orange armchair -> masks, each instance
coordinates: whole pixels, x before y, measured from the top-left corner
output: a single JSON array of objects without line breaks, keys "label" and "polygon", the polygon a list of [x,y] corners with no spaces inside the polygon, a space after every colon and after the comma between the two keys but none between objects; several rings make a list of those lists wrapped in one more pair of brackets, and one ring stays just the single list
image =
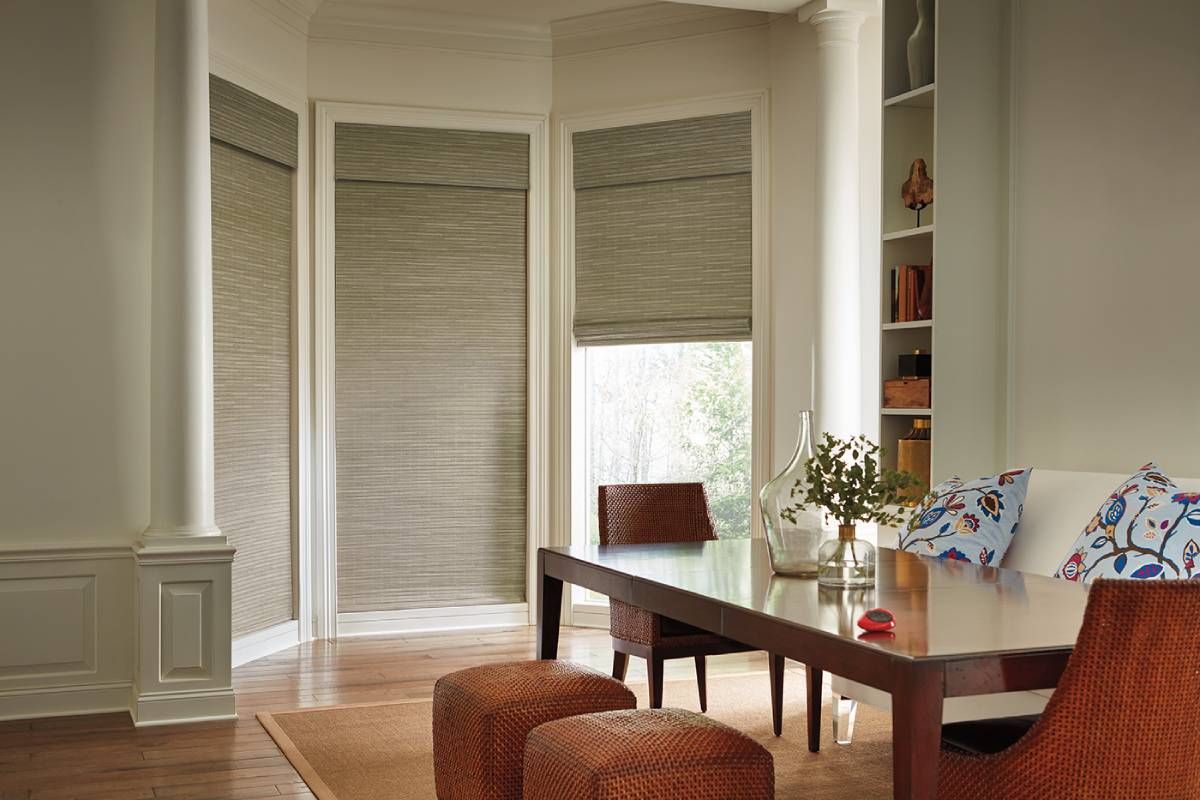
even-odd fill
[{"label": "orange armchair", "polygon": [[1085,619],[1071,659],[1045,711],[1022,736],[1009,734],[1010,746],[993,753],[969,753],[949,745],[985,722],[946,727],[939,774],[938,800],[1101,800],[1177,800],[1200,797],[1200,712],[1200,643],[1196,633],[1200,615],[1200,581],[1097,580],[1092,585]]}]

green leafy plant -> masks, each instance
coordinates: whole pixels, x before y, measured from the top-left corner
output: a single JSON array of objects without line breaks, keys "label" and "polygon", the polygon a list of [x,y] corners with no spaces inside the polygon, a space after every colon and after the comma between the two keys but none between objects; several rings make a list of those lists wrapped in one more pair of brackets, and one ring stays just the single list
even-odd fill
[{"label": "green leafy plant", "polygon": [[804,464],[809,486],[805,502],[820,506],[841,525],[852,525],[858,522],[872,522],[884,525],[897,525],[904,521],[904,515],[893,510],[917,487],[924,485],[913,473],[881,468],[880,463],[884,450],[864,436],[843,440],[826,433],[813,456]]}]

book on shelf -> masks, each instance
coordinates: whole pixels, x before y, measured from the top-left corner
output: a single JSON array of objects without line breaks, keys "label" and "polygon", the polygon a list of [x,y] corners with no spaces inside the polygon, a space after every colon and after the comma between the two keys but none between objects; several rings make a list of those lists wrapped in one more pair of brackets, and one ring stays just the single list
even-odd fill
[{"label": "book on shelf", "polygon": [[932,265],[899,265],[891,270],[891,322],[909,322],[932,319],[933,280]]}]

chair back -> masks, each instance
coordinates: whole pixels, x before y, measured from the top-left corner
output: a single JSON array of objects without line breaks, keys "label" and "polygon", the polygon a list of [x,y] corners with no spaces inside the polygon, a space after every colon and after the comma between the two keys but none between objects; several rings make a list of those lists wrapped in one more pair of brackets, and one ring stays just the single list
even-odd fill
[{"label": "chair back", "polygon": [[1038,768],[1028,779],[1051,791],[1038,797],[1108,797],[1132,800],[1170,800],[1200,796],[1200,719],[1196,704],[1200,694],[1200,645],[1196,633],[1200,618],[1200,581],[1099,580],[1092,584],[1085,618],[1073,655],[1041,719],[1027,735],[1008,752],[1022,750]]},{"label": "chair back", "polygon": [[702,541],[713,540],[717,538],[709,510],[706,492],[703,483],[662,483],[654,484],[600,485],[598,499],[600,541],[604,545]]}]

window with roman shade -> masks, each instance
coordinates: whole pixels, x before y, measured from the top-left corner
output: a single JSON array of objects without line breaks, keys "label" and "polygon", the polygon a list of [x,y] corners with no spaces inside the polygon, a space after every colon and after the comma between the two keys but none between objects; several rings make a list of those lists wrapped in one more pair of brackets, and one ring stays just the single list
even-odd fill
[{"label": "window with roman shade", "polygon": [[338,123],[335,128],[335,342],[337,601],[339,613],[512,603],[525,601],[526,498],[527,212],[529,137],[519,134]]},{"label": "window with roman shade", "polygon": [[294,618],[294,559],[292,453],[292,292],[294,221],[294,175],[298,154],[298,114],[213,75],[210,80],[212,211],[215,505],[217,523],[237,551],[232,567],[233,635],[251,633]]},{"label": "window with roman shade", "polygon": [[572,137],[575,199],[575,338],[580,345],[699,341],[750,340],[752,323],[752,161],[750,112],[735,113],[576,132]]}]

